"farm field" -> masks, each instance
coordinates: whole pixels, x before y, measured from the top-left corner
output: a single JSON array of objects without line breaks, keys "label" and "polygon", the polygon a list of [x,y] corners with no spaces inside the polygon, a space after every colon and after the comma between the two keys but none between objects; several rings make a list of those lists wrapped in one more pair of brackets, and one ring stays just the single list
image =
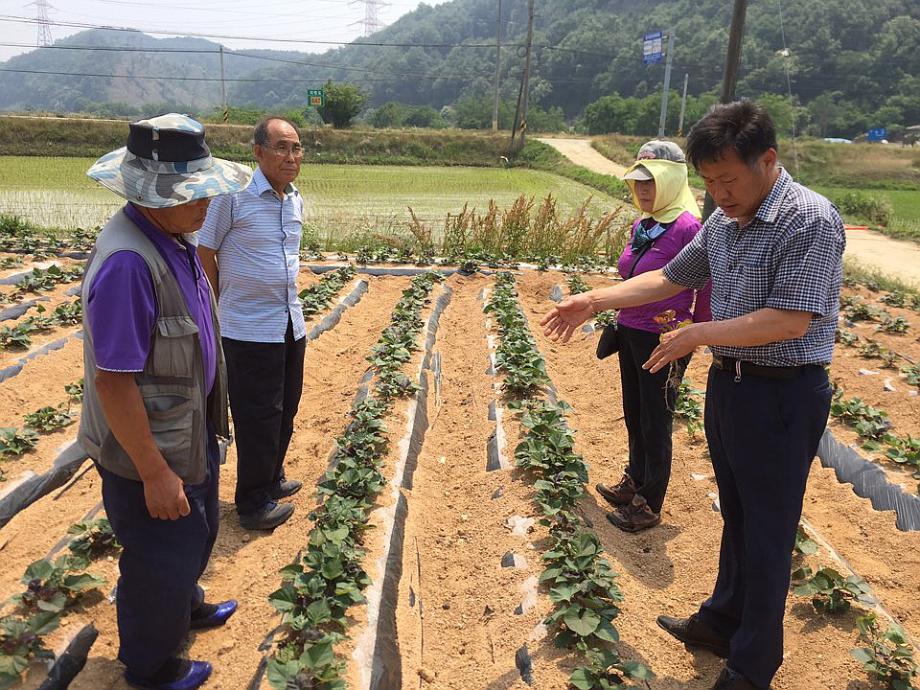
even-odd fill
[{"label": "farm field", "polygon": [[[591,198],[590,215],[597,217],[619,206],[622,202],[579,183],[543,171],[492,168],[317,165],[305,164],[296,183],[306,201],[305,231],[313,236],[328,250],[336,249],[350,235],[364,232],[390,234],[395,230],[404,230],[411,218],[408,209],[410,205],[421,220],[440,226],[448,213],[458,213],[466,204],[484,211],[491,199],[504,208],[522,194],[540,199],[551,193],[557,199],[560,210],[571,211]],[[0,156],[0,205],[5,213],[17,215],[44,227],[89,228],[102,224],[121,204],[116,197],[85,176],[94,158],[48,158]]]},{"label": "farm field", "polygon": [[[816,187],[816,190],[830,198],[838,198],[849,192],[857,192],[868,197],[887,201],[891,208],[891,219],[884,232],[898,238],[907,239],[920,242],[920,190],[866,189],[852,189],[841,187]],[[853,218],[854,222],[865,219]]]},{"label": "farm field", "polygon": [[[608,524],[594,484],[618,479],[626,452],[616,357],[598,363],[594,356],[597,334],[582,333],[565,347],[546,340],[538,326],[554,288],[570,291],[568,274],[518,270],[513,280],[492,274],[452,275],[442,283],[403,276],[346,275],[336,296],[314,304],[308,330],[336,308],[342,319],[307,344],[303,397],[288,458],[287,475],[305,482],[293,518],[270,535],[240,530],[232,504],[236,452],[231,445],[221,478],[221,533],[203,583],[210,599],[238,598],[241,610],[221,629],[192,635],[188,654],[214,662],[215,672],[207,687],[233,690],[282,683],[283,639],[293,648],[305,643],[277,626],[299,601],[280,575],[327,527],[333,508],[308,487],[343,487],[344,475],[328,472],[333,454],[369,441],[349,424],[382,420],[386,432],[368,431],[384,487],[371,474],[365,515],[373,530],[348,522],[359,537],[344,560],[367,571],[366,600],[316,627],[348,634],[314,661],[353,688],[368,688],[370,672],[384,673],[384,688],[412,687],[446,689],[563,688],[586,657],[555,646],[543,620],[557,610],[547,585],[537,584],[555,538],[543,524],[538,471],[515,467],[515,447],[529,434],[509,405],[511,396],[544,402],[546,381],[527,388],[516,373],[490,364],[509,332],[502,309],[518,309],[517,326],[544,364],[556,397],[572,407],[562,417],[574,436],[574,451],[587,465],[586,489],[570,513],[582,529],[595,533],[622,597],[614,623],[621,642],[614,645],[583,628],[589,647],[616,649],[623,661],[645,664],[656,676],[647,682],[653,690],[709,689],[722,664],[707,652],[688,652],[655,625],[657,614],[686,615],[708,594],[714,580],[721,523],[716,507],[716,489],[701,433],[676,419],[674,470],[660,528],[626,536]],[[920,342],[920,301],[851,283],[845,290],[841,337],[831,375],[841,389],[840,405],[858,398],[888,420],[861,410],[831,420],[834,436],[857,447],[883,469],[889,481],[916,495],[918,459],[899,464],[885,456],[898,440],[920,437]],[[803,513],[819,548],[796,556],[797,566],[853,568],[883,607],[915,641],[920,639],[920,533],[897,530],[893,511],[879,512],[815,461]],[[874,687],[849,651],[858,644],[855,621],[864,604],[836,615],[816,612],[809,596],[790,595],[786,615],[786,660],[773,686],[778,689],[870,690]],[[69,483],[34,501],[0,528],[0,601],[23,590],[20,578],[28,566],[61,546],[70,525],[100,512],[99,477],[85,464]],[[100,632],[86,666],[71,686],[74,690],[122,689],[114,608],[107,599],[118,576],[114,552],[90,562],[86,570],[106,581],[68,607],[60,628],[44,635],[52,650],[91,620]],[[62,348],[28,361],[18,374],[0,383],[0,426],[23,428],[25,414],[44,406],[67,408],[75,421],[79,411],[65,387],[82,377],[81,341],[71,337]],[[0,496],[25,472],[45,473],[76,430],[73,423],[41,435],[33,450],[1,460]],[[35,293],[0,285],[7,305],[47,295],[45,315],[71,300],[69,277]],[[0,349],[0,371],[36,347],[77,334],[80,325],[57,322],[22,349]],[[388,326],[403,328],[417,350],[388,362],[381,335]],[[698,351],[687,376],[690,388],[703,389],[709,356]],[[367,293],[348,308],[336,301],[363,282]],[[298,282],[303,290],[325,279],[304,268]],[[34,664],[23,687],[37,689],[45,674]],[[699,413],[700,395],[692,395],[680,410],[690,418]],[[610,285],[611,276],[584,275],[590,286]],[[0,329],[36,315],[33,309],[2,322]],[[275,654],[266,674],[258,674],[264,656]],[[0,278],[30,268],[25,265],[0,271]],[[363,384],[371,395],[355,408]],[[324,568],[325,578],[347,577]]]}]

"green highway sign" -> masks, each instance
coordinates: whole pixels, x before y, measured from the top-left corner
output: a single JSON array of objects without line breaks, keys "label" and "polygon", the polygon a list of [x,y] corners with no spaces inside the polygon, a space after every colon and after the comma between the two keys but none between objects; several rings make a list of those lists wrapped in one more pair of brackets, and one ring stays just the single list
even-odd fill
[{"label": "green highway sign", "polygon": [[324,89],[308,89],[308,102],[310,106],[317,107],[323,107],[325,104],[325,93]]}]

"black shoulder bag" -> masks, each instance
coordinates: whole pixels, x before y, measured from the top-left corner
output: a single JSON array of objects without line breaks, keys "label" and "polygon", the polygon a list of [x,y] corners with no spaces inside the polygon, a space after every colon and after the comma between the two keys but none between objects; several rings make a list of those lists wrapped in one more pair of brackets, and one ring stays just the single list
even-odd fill
[{"label": "black shoulder bag", "polygon": [[[615,322],[605,326],[597,344],[596,355],[598,359],[604,359],[615,353],[619,350],[617,323]],[[637,257],[635,258],[627,276],[627,280],[633,277],[635,271],[638,263],[648,250],[650,249],[654,242],[650,240],[641,250]]]}]

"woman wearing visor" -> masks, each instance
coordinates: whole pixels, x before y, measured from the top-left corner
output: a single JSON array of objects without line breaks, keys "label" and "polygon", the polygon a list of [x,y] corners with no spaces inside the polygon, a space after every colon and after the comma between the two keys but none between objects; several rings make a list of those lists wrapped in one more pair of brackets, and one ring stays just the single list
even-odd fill
[{"label": "woman wearing visor", "polygon": [[[685,290],[667,300],[620,311],[617,320],[616,343],[619,357],[624,415],[629,439],[629,463],[618,483],[612,486],[597,484],[597,491],[616,508],[607,517],[610,522],[624,531],[635,532],[657,525],[670,477],[672,457],[672,414],[677,396],[677,389],[689,360],[689,356],[654,374],[641,368],[658,344],[662,333],[678,327],[684,321],[711,321],[709,297],[711,287],[699,291]],[[633,202],[641,214],[633,226],[630,239],[618,261],[619,274],[625,279],[662,268],[688,244],[700,230],[700,209],[689,187],[685,156],[680,147],[671,142],[654,140],[644,144],[624,177],[631,191]]]}]

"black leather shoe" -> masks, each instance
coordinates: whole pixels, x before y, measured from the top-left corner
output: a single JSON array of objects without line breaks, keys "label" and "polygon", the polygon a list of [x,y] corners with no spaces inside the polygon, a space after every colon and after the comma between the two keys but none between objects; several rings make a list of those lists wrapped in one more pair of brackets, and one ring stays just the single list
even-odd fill
[{"label": "black leather shoe", "polygon": [[290,480],[282,478],[278,486],[271,491],[270,495],[273,500],[278,500],[292,496],[301,490],[303,483],[297,480]]},{"label": "black leather shoe", "polygon": [[699,621],[697,613],[685,618],[676,618],[668,616],[659,616],[656,621],[660,627],[680,641],[689,646],[705,648],[721,658],[727,658],[729,654],[729,640],[721,636],[713,630]]},{"label": "black leather shoe", "polygon": [[260,509],[253,512],[239,515],[240,524],[244,529],[253,530],[271,530],[282,524],[289,519],[294,511],[294,506],[290,504],[283,504],[271,501]]},{"label": "black leather shoe", "polygon": [[744,676],[727,667],[722,670],[722,672],[711,690],[758,690],[758,688],[747,680]]}]

